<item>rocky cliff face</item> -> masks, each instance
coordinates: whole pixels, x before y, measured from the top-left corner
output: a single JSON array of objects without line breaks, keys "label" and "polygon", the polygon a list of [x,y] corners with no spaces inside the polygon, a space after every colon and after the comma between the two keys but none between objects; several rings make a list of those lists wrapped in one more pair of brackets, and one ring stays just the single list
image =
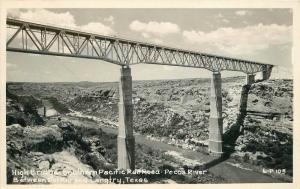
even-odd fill
[{"label": "rocky cliff face", "polygon": [[[293,98],[293,85],[292,80],[270,80],[256,83],[251,86],[244,86],[245,82],[244,78],[233,78],[231,79],[224,79],[222,85],[224,128],[225,140],[231,140],[234,144],[236,152],[231,155],[239,160],[263,167],[270,168],[286,169],[288,174],[292,175],[292,128],[293,114],[292,110]],[[202,145],[208,138],[209,102],[209,81],[195,80],[136,82],[133,89],[134,93],[134,127],[135,131],[185,148],[189,148],[197,150],[197,146]],[[118,117],[117,101],[117,97],[113,100],[107,101],[104,105],[103,101],[96,102],[92,100],[85,105],[77,101],[78,105],[83,109],[86,107],[93,107],[91,112],[97,112],[97,116],[110,119],[116,122]],[[225,135],[234,129],[237,129],[234,135]]]},{"label": "rocky cliff face", "polygon": [[[210,79],[190,79],[185,80],[155,81],[142,81],[134,82],[133,89],[134,117],[134,131],[153,137],[159,138],[164,141],[189,148],[195,148],[197,143],[201,146],[208,138],[209,107],[210,87]],[[77,97],[68,103],[71,109],[112,121],[118,123],[118,90],[113,97],[105,99],[101,98],[96,98],[89,96]],[[243,77],[225,78],[223,82],[222,96],[223,94],[224,126],[226,131],[233,122],[234,124],[238,111],[238,106],[241,87],[245,81]]]},{"label": "rocky cliff face", "polygon": [[[17,124],[7,124],[7,135],[6,139],[7,151],[7,179],[8,183],[20,184],[73,183],[71,184],[82,183],[97,183],[97,176],[91,174],[79,175],[68,174],[79,170],[89,172],[97,170],[114,170],[118,167],[116,166],[117,158],[117,136],[113,134],[108,134],[104,132],[95,123],[91,125],[87,124],[73,124],[64,118],[47,120],[39,125],[28,124],[24,126]],[[180,169],[184,166],[183,162],[180,162],[165,155],[164,151],[151,149],[150,147],[138,144],[136,146],[136,160],[137,168],[144,169],[163,170],[167,168],[173,170]],[[167,183],[163,180],[170,178],[180,183],[216,183],[225,181],[221,178],[213,175],[209,173],[205,175],[193,177],[189,176],[172,176],[167,177],[163,174],[158,176],[126,175],[133,178],[140,178],[145,176],[148,182]],[[121,178],[126,183],[124,175],[114,175],[113,178]],[[35,174],[38,172],[46,171],[48,173],[55,172],[55,174]],[[14,109],[14,114],[22,110]],[[100,175],[101,178],[107,178],[107,175]],[[10,100],[11,104],[17,103],[14,100]],[[27,171],[34,171],[29,173],[24,173]]]},{"label": "rocky cliff face", "polygon": [[44,120],[42,119],[38,113],[37,109],[42,103],[31,95],[21,95],[23,96],[16,95],[12,93],[8,90],[6,90],[7,97],[6,100],[6,124],[8,125],[15,124],[19,124],[23,126],[30,125],[36,125],[43,124]]},{"label": "rocky cliff face", "polygon": [[246,113],[246,116],[244,120],[241,134],[237,139],[235,148],[236,152],[232,155],[240,160],[266,168],[281,169],[285,169],[287,174],[292,175],[292,171],[293,137],[292,132],[293,111],[292,107],[293,101],[293,85],[292,80],[269,80],[252,85],[249,91]]},{"label": "rocky cliff face", "polygon": [[[247,109],[240,109],[242,88],[245,83],[245,77],[223,78],[222,83],[224,130],[225,135],[234,128],[238,128],[233,143],[235,151],[232,155],[236,160],[254,164],[259,166],[286,169],[288,174],[292,175],[292,143],[293,139],[292,132],[293,113],[292,109],[293,99],[293,84],[291,80],[270,80],[254,84],[245,91],[248,95],[246,100],[247,104]],[[156,81],[142,81],[134,82],[133,87],[134,119],[134,130],[155,139],[186,148],[200,150],[199,147],[206,143],[208,136],[210,81],[206,79],[188,79],[186,80]],[[51,86],[43,85],[42,89],[35,86],[38,84],[26,84],[31,91],[23,87],[22,91],[28,95],[42,93],[44,98],[48,94],[54,97],[53,88],[59,94],[58,101],[64,104],[69,108],[78,111],[117,123],[118,119],[118,92],[117,85],[106,84],[103,88],[96,83],[92,85],[79,87],[74,84]],[[84,157],[81,161],[93,162],[102,155],[107,163],[114,163],[116,159],[114,150],[106,150],[114,146],[104,145],[111,139],[102,142],[110,159],[101,154],[101,147],[97,148],[96,136],[83,137],[80,145],[87,146],[94,145],[93,149],[99,149],[99,155],[95,154],[91,151],[90,155]],[[7,104],[8,114],[20,114],[18,100],[13,96],[8,98]],[[30,121],[26,122],[27,119],[36,113],[26,114],[21,113],[27,125],[32,125]],[[61,142],[59,135],[55,135],[55,141]],[[100,162],[89,166],[96,167],[102,165]],[[21,123],[17,121],[11,121],[8,125]],[[82,154],[86,151],[79,150],[76,154]],[[241,121],[236,119],[242,114]],[[64,136],[63,132],[59,133]]]},{"label": "rocky cliff face", "polygon": [[[112,165],[110,162],[116,162],[116,144],[111,145],[115,140],[109,140],[112,136],[106,134],[99,128],[92,128],[80,126],[76,126],[67,121],[58,121],[57,124],[51,125],[29,126],[23,127],[17,124],[7,126],[7,151],[8,183],[28,183],[33,182],[33,184],[40,183],[57,183],[55,179],[69,179],[69,182],[80,183],[84,182],[82,179],[92,182],[92,177],[79,175],[75,179],[72,175],[66,174],[71,171],[75,172],[82,169],[82,171],[86,170],[90,171],[94,170],[93,168],[103,169]],[[49,172],[53,171],[57,172],[57,175],[50,174],[48,175],[43,175],[31,173],[22,178],[22,175],[15,175],[15,172],[28,171],[28,170],[41,171],[45,170]]]}]

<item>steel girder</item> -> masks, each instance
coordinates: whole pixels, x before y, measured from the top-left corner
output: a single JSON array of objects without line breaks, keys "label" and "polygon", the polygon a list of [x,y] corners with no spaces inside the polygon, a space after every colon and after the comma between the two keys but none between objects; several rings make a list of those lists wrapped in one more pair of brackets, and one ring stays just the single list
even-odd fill
[{"label": "steel girder", "polygon": [[6,45],[7,51],[30,53],[60,56],[86,58],[103,60],[109,62],[119,65],[125,65],[127,66],[140,63],[149,64],[177,66],[185,67],[202,68],[215,72],[219,72],[223,70],[236,71],[240,71],[248,74],[252,74],[258,72],[271,70],[273,65],[244,60],[220,56],[169,47],[119,38],[100,35],[69,29],[29,22],[27,21],[7,18],[7,30],[10,30],[12,35],[8,37]]}]

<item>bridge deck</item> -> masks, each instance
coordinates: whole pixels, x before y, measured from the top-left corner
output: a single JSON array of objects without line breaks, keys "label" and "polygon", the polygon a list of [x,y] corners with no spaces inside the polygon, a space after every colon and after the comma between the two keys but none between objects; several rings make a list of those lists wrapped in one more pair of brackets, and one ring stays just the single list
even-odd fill
[{"label": "bridge deck", "polygon": [[245,60],[209,54],[159,45],[120,38],[111,36],[107,36],[70,29],[30,22],[22,20],[7,18],[7,29],[13,33],[7,40],[7,51],[41,54],[49,55],[73,57],[96,59],[102,60],[119,65],[130,65],[143,63],[148,64],[166,65],[187,67],[202,68],[212,71],[217,72],[224,70],[235,71],[239,71],[250,74],[263,71],[267,71],[272,69],[273,65]]}]

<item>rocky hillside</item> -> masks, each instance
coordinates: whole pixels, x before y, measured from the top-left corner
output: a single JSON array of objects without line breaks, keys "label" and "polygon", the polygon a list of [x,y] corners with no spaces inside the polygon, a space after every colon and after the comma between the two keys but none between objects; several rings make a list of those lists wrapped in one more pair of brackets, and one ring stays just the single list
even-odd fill
[{"label": "rocky hillside", "polygon": [[[9,97],[7,100],[7,113],[18,120],[20,114],[24,119],[25,124],[7,122],[6,130],[7,134],[6,140],[7,150],[7,183],[21,184],[72,183],[101,183],[99,179],[109,179],[109,175],[102,174],[98,175],[91,174],[92,171],[99,170],[115,170],[117,167],[117,135],[103,132],[99,125],[93,124],[83,124],[79,122],[76,124],[71,123],[66,117],[61,118],[59,117],[43,120],[36,112],[36,107],[33,102],[31,105],[32,112],[28,113],[21,108],[15,108],[23,106],[23,101],[18,100],[19,97],[15,98]],[[184,162],[180,162],[169,155],[166,155],[166,151],[155,150],[147,146],[136,144],[136,168],[140,169],[155,170],[161,170],[161,175],[112,175],[112,178],[121,179],[121,183],[135,183],[136,181],[129,182],[125,177],[134,178],[144,178],[146,183],[167,183],[171,181],[179,183],[214,183],[225,182],[222,178],[214,176],[210,173],[198,176],[172,175],[168,175],[162,174],[165,169],[176,170],[188,169]],[[87,174],[69,174],[78,170],[87,172]],[[41,119],[41,122],[33,122],[32,119]],[[25,96],[35,102],[36,99]],[[29,120],[32,122],[25,122]]]},{"label": "rocky hillside", "polygon": [[242,161],[257,165],[263,168],[268,168],[285,170],[288,175],[292,175],[293,137],[293,85],[292,80],[271,80],[258,83],[252,85],[249,92],[248,101],[247,112],[242,129],[242,133],[238,138],[236,142],[235,152],[233,156]]},{"label": "rocky hillside", "polygon": [[[160,138],[166,142],[183,145],[188,148],[194,148],[197,143],[201,144],[208,139],[209,103],[209,97],[210,79],[187,79],[185,80],[155,81],[140,81],[134,82],[133,89],[134,115],[134,128],[136,132],[154,137]],[[112,98],[104,99],[87,96],[73,98],[68,104],[71,109],[112,121],[117,123],[118,119],[118,96],[116,95]],[[224,124],[225,130],[235,121],[238,109],[240,90],[245,81],[243,77],[229,78],[224,79],[222,93],[223,97],[224,115],[225,115]]]},{"label": "rocky hillside", "polygon": [[32,125],[36,125],[43,124],[44,120],[42,119],[38,113],[37,108],[42,105],[42,102],[38,100],[34,97],[31,95],[22,95],[22,96],[11,93],[9,90],[6,90],[7,97],[6,98],[6,123],[7,125],[16,124],[20,124],[21,126]]},{"label": "rocky hillside", "polygon": [[[229,135],[231,141],[233,140],[236,152],[231,156],[240,161],[245,162],[265,168],[285,169],[288,175],[292,175],[292,128],[293,114],[292,110],[293,98],[293,85],[292,80],[272,80],[256,83],[243,92],[247,94],[246,105],[246,110],[241,109],[242,90],[244,83],[244,78],[231,78],[223,81],[222,91],[223,99],[224,131],[225,135],[235,128],[239,128],[236,136]],[[134,87],[134,123],[135,131],[185,148],[197,149],[199,145],[205,144],[208,137],[209,105],[209,80],[196,80],[164,81],[155,81],[135,82]],[[117,99],[96,102],[91,99],[80,104],[80,99],[75,99],[70,104],[71,108],[83,110],[85,113],[117,122]],[[78,103],[74,107],[74,102]]]},{"label": "rocky hillside", "polygon": [[[225,144],[232,145],[235,151],[231,155],[236,161],[248,163],[263,168],[286,169],[287,174],[292,175],[292,130],[293,114],[292,110],[293,98],[293,85],[292,80],[272,80],[256,83],[251,86],[245,86],[245,77],[236,77],[234,78],[223,78],[222,85],[224,128]],[[196,150],[201,150],[202,146],[207,144],[208,135],[210,79],[186,79],[184,80],[149,81],[137,81],[133,83],[134,123],[134,130],[153,139],[159,140],[185,148]],[[118,119],[118,92],[117,83],[83,83],[45,84],[27,84],[13,84],[9,86],[10,90],[33,96],[39,94],[39,97],[57,97],[58,101],[69,109],[81,112],[81,113],[117,123]],[[247,95],[246,101],[240,101]],[[11,124],[20,123],[14,120]],[[243,102],[247,106],[240,106]],[[18,101],[12,100],[12,104]]]}]

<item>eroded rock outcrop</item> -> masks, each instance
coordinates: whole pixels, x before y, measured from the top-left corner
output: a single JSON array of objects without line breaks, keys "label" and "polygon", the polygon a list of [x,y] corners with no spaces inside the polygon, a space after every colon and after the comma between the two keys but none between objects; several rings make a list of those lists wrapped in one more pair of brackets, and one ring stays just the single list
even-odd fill
[{"label": "eroded rock outcrop", "polygon": [[266,168],[281,169],[285,169],[288,175],[292,175],[292,157],[293,152],[292,148],[293,144],[292,126],[293,116],[292,110],[293,98],[293,85],[292,80],[288,80],[284,81],[280,80],[269,80],[271,81],[266,81],[252,85],[249,92],[247,112],[243,125],[243,132],[237,139],[235,148],[236,152],[232,155],[237,159]]}]

